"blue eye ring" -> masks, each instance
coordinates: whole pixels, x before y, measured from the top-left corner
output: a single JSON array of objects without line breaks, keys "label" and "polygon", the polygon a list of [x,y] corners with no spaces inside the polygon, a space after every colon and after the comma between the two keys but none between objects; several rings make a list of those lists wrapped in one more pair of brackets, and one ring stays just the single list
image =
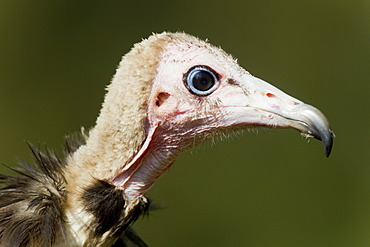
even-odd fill
[{"label": "blue eye ring", "polygon": [[188,90],[193,94],[200,96],[206,96],[210,94],[217,88],[219,81],[219,77],[217,73],[209,67],[203,66],[198,65],[191,68],[189,70],[184,76],[184,83]]}]

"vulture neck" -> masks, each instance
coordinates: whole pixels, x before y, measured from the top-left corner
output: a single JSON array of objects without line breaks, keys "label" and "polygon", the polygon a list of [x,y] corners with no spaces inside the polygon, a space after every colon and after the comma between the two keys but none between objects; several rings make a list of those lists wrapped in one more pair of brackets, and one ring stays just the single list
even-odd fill
[{"label": "vulture neck", "polygon": [[[90,131],[85,144],[69,157],[66,175],[68,193],[66,215],[75,232],[80,234],[83,227],[88,226],[94,216],[86,212],[85,202],[82,198],[85,191],[99,180],[110,183],[114,177],[121,173],[124,167],[129,164],[145,143],[147,132],[147,106],[151,88],[151,84],[155,77],[163,49],[169,39],[163,34],[152,36],[151,37],[134,46],[132,50],[123,57],[112,81],[108,87],[102,108],[95,127]],[[139,203],[142,198],[125,202],[124,214],[126,214]],[[126,201],[126,193],[123,189],[122,193]],[[88,233],[84,238],[88,238]],[[78,213],[78,217],[74,216]]]}]

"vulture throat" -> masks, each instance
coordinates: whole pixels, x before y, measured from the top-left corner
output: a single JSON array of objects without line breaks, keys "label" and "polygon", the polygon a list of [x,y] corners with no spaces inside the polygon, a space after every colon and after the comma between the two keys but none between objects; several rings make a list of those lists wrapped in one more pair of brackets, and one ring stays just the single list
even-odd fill
[{"label": "vulture throat", "polygon": [[326,157],[330,154],[334,136],[327,119],[319,110],[292,97],[264,81],[255,77],[239,66],[236,60],[219,48],[185,33],[164,33],[153,35],[137,44],[123,57],[109,86],[96,125],[79,139],[71,138],[67,141],[65,158],[59,158],[49,150],[43,152],[30,145],[35,158],[35,164],[22,163],[20,167],[12,168],[18,175],[0,175],[0,180],[3,186],[0,190],[0,246],[125,246],[129,244],[147,246],[129,227],[137,218],[149,210],[149,202],[145,195],[159,177],[166,172],[183,151],[215,136],[238,129],[259,126],[278,128],[294,128],[307,137],[313,137],[323,142]]}]

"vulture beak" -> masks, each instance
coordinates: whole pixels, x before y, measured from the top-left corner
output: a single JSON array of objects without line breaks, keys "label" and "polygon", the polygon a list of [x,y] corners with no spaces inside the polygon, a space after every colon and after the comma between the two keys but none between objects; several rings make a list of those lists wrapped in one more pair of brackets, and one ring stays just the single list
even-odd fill
[{"label": "vulture beak", "polygon": [[228,84],[225,88],[225,96],[221,108],[225,107],[227,112],[224,116],[224,120],[231,126],[240,125],[248,125],[265,126],[281,128],[293,128],[299,130],[304,137],[313,137],[323,142],[326,157],[329,157],[332,147],[334,134],[327,119],[321,111],[314,107],[304,103],[286,94],[280,90],[260,79],[245,73],[239,80],[228,80]]}]

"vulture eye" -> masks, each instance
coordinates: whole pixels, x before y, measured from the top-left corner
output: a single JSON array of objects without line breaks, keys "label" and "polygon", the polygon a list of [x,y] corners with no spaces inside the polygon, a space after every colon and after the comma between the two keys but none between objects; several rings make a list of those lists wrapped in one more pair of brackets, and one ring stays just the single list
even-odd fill
[{"label": "vulture eye", "polygon": [[185,85],[191,93],[201,96],[205,96],[211,94],[217,87],[218,78],[219,79],[215,72],[209,68],[202,66],[196,66],[192,68],[185,74],[184,79],[184,81]]}]

